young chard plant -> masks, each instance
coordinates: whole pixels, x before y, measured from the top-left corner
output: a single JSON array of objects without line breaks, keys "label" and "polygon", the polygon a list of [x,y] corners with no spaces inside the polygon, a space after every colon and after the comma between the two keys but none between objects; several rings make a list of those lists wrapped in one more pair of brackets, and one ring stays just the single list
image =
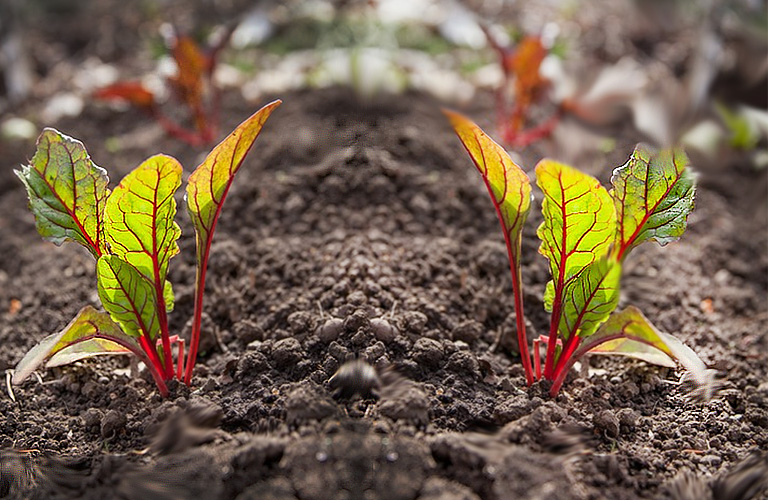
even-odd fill
[{"label": "young chard plant", "polygon": [[536,126],[530,127],[532,108],[543,101],[550,82],[540,74],[540,67],[548,53],[540,38],[536,36],[526,36],[514,47],[502,45],[487,27],[483,26],[483,30],[490,45],[496,53],[503,73],[503,83],[496,91],[498,128],[504,143],[516,147],[523,147],[549,136],[552,132],[560,119],[561,111],[560,107],[550,118]]},{"label": "young chard plant", "polygon": [[[102,354],[133,353],[147,365],[162,396],[168,395],[167,381],[176,377],[189,385],[197,356],[206,272],[214,230],[228,191],[236,174],[267,119],[281,101],[276,101],[265,106],[241,124],[210,153],[205,160],[189,177],[186,192],[187,209],[195,228],[197,251],[194,314],[188,356],[184,366],[184,341],[169,333],[168,314],[174,306],[174,294],[167,276],[169,260],[179,252],[177,241],[182,232],[175,221],[176,203],[174,196],[182,181],[182,166],[172,157],[161,155],[151,157],[127,175],[110,194],[107,172],[93,163],[82,143],[53,129],[45,129],[38,140],[37,150],[31,162],[16,173],[25,185],[38,231],[46,239],[58,245],[72,240],[86,247],[95,258],[98,294],[105,313],[86,305],[62,331],[47,337],[29,351],[14,369],[13,384],[19,384],[44,362],[51,367]],[[176,369],[173,362],[171,344],[178,341]]]},{"label": "young chard plant", "polygon": [[[530,209],[531,193],[528,177],[503,149],[467,118],[457,113],[445,111],[454,129],[482,176],[497,212],[505,237],[511,269],[519,348],[528,384],[538,379],[552,381],[551,396],[558,394],[569,370],[578,359],[588,353],[627,355],[672,368],[676,360],[692,374],[694,380],[709,397],[711,373],[692,350],[670,335],[659,331],[633,306],[617,312],[622,264],[631,250],[643,242],[654,240],[663,245],[678,239],[685,231],[687,218],[694,205],[695,177],[682,150],[674,149],[652,152],[648,147],[638,146],[626,164],[616,169],[611,180],[614,188],[609,192],[594,178],[566,165],[545,159],[536,166],[537,183],[544,195],[542,205],[543,221],[536,232],[542,242],[538,251],[548,259],[552,279],[546,286],[544,304],[551,317],[549,334],[534,340],[534,363],[532,368],[523,318],[522,283],[520,276],[520,256],[522,227]],[[543,372],[538,348],[543,342],[547,345]]]},{"label": "young chard plant", "polygon": [[163,112],[155,94],[140,82],[130,81],[119,82],[100,89],[93,94],[95,98],[110,101],[123,101],[145,112],[157,121],[169,135],[194,146],[210,144],[217,133],[220,93],[213,80],[213,74],[217,66],[219,54],[228,41],[232,32],[230,27],[211,47],[202,48],[192,37],[170,30],[166,37],[166,43],[177,68],[176,75],[168,78],[168,84],[174,97],[186,110],[194,124],[193,129],[182,126]]}]

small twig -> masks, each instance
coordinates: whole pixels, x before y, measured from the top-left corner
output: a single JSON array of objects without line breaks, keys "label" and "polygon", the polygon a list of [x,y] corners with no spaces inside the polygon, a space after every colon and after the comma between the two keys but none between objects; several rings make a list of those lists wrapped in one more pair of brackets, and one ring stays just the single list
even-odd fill
[{"label": "small twig", "polygon": [[319,300],[316,302],[319,312],[320,316],[320,319],[325,319],[325,313],[323,309],[322,305]]},{"label": "small twig", "polygon": [[398,301],[396,300],[395,300],[389,313],[390,318],[394,318],[395,312],[398,305]]},{"label": "small twig", "polygon": [[5,372],[6,376],[6,389],[8,394],[13,402],[16,403],[17,401],[14,394],[12,386],[12,376],[15,370],[11,369],[7,369]]},{"label": "small twig", "polygon": [[45,385],[44,381],[43,381],[42,377],[39,372],[35,371],[34,370],[33,374],[36,378],[39,384],[41,385]]}]

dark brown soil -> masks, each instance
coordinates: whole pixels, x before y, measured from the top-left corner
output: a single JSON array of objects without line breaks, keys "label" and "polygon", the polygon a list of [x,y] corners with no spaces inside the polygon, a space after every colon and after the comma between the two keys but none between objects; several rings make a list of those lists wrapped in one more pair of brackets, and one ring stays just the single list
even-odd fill
[{"label": "dark brown soil", "polygon": [[[98,359],[42,372],[8,394],[0,391],[0,498],[386,500],[723,499],[768,498],[756,485],[765,480],[768,437],[768,174],[735,157],[713,166],[693,158],[700,175],[696,206],[683,239],[664,248],[649,244],[636,249],[626,266],[621,305],[636,304],[655,325],[687,342],[722,377],[722,388],[711,403],[692,400],[679,372],[624,359],[596,358],[571,375],[557,399],[551,399],[542,383],[527,389],[518,356],[509,346],[492,353],[497,334],[513,335],[515,322],[507,259],[501,232],[485,188],[432,97],[415,93],[358,101],[350,89],[334,88],[279,95],[284,102],[267,124],[232,188],[217,230],[209,271],[201,353],[192,387],[172,385],[170,398],[162,400],[146,370],[132,379],[127,358]],[[0,141],[0,371],[10,370],[34,343],[65,326],[83,305],[98,305],[93,258],[77,245],[53,246],[37,236],[22,185],[11,172],[34,153],[34,143]],[[82,115],[50,124],[85,142],[95,162],[109,170],[113,184],[152,153],[176,155],[189,173],[206,154],[166,137],[141,114],[87,105]],[[524,233],[523,274],[530,338],[548,327],[541,299],[548,276],[546,261],[538,253],[539,195]],[[194,245],[190,220],[182,213],[181,254],[170,264],[177,305],[170,318],[172,330],[187,336],[193,301]],[[103,45],[84,35],[65,46],[40,45],[37,63],[99,49],[107,59],[131,56],[134,45]],[[639,137],[619,130],[615,151],[575,165],[607,182],[614,167],[623,163]],[[377,368],[381,386],[371,391],[354,373],[340,389],[329,381],[340,366],[357,358]],[[225,95],[222,130],[231,130],[257,108],[231,92]],[[468,113],[489,131],[494,123],[492,95],[480,94]],[[530,172],[541,156],[557,156],[556,147],[544,140],[523,153],[522,162]],[[51,25],[50,32],[81,33],[73,26]],[[118,16],[122,29],[133,32],[132,17]]]},{"label": "dark brown soil", "polygon": [[[652,245],[638,249],[627,269],[621,303],[638,305],[659,327],[681,337],[724,376],[724,389],[709,405],[689,401],[676,372],[632,361],[600,359],[569,381],[554,401],[537,385],[527,390],[515,354],[490,352],[497,331],[513,332],[514,320],[505,251],[495,215],[480,180],[430,97],[414,94],[360,103],[343,88],[284,95],[284,104],[271,119],[236,182],[219,225],[210,269],[202,356],[192,389],[177,386],[168,400],[160,399],[149,377],[128,378],[125,360],[91,361],[45,372],[15,390],[17,402],[1,397],[0,447],[23,455],[4,454],[2,478],[14,464],[34,465],[35,486],[7,484],[4,495],[40,498],[220,498],[351,499],[658,498],[668,494],[672,478],[687,470],[707,485],[711,476],[723,476],[752,451],[768,447],[768,385],[766,381],[766,289],[765,174],[735,164],[702,173],[696,208],[684,239],[663,249]],[[40,337],[62,328],[83,305],[96,303],[92,257],[74,245],[57,248],[38,239],[22,188],[9,172],[33,147],[17,145],[2,176],[2,225],[0,369],[11,368]],[[96,162],[122,174],[155,150],[176,154],[189,169],[201,156],[160,136],[144,149],[111,154],[99,144],[104,137],[128,132],[125,118],[90,110],[59,128],[86,141]],[[342,363],[358,357],[380,369],[386,382],[381,397],[334,398],[328,380]],[[526,303],[534,331],[547,327],[540,299],[548,275],[533,232],[540,216],[534,214],[526,229],[523,257]],[[192,305],[194,243],[188,219],[183,219],[182,252],[170,269],[178,296],[171,326],[183,333]],[[595,172],[603,181],[631,150],[620,146]],[[250,112],[241,102],[230,102],[225,127],[232,128]],[[535,162],[533,151],[525,158],[528,168]]]}]

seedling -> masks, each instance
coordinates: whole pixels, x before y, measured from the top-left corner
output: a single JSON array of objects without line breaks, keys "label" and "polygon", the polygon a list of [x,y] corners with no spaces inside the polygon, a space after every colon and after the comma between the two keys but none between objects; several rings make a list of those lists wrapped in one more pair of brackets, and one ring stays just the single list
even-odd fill
[{"label": "seedling", "polygon": [[503,81],[496,93],[498,129],[504,143],[514,147],[523,147],[549,136],[560,119],[561,110],[558,108],[554,114],[537,126],[530,126],[532,108],[542,102],[550,82],[540,74],[540,66],[548,52],[539,36],[526,36],[514,47],[503,45],[487,28],[483,27],[487,40],[496,53],[503,76]]},{"label": "seedling", "polygon": [[[544,195],[542,205],[543,221],[536,232],[541,240],[539,252],[548,258],[552,279],[546,286],[544,304],[551,317],[549,334],[534,340],[534,363],[532,367],[525,328],[520,271],[520,259],[522,228],[529,212],[532,197],[529,178],[504,150],[471,121],[457,113],[445,111],[465,148],[483,177],[503,229],[510,263],[519,347],[528,385],[539,379],[552,381],[551,396],[557,395],[572,364],[588,353],[626,355],[673,368],[675,359],[691,372],[697,384],[709,393],[711,373],[692,350],[670,335],[659,331],[633,306],[617,312],[622,264],[633,248],[652,239],[663,245],[678,239],[685,231],[687,218],[694,205],[695,176],[682,149],[670,149],[656,153],[643,146],[638,146],[626,164],[616,169],[611,180],[613,188],[609,193],[596,179],[573,168],[547,159],[540,161],[536,168],[537,183]],[[539,352],[542,342],[547,345],[543,372]]]},{"label": "seedling", "polygon": [[[110,194],[107,172],[93,163],[82,143],[53,129],[45,129],[38,140],[36,153],[30,164],[15,172],[26,187],[38,231],[45,239],[58,245],[73,240],[88,249],[97,260],[96,269],[98,294],[106,313],[86,305],[62,331],[47,337],[29,351],[14,369],[13,384],[19,384],[44,361],[51,367],[102,354],[133,353],[147,365],[162,396],[169,395],[166,382],[175,377],[190,385],[198,349],[206,272],[214,230],[227,194],[236,174],[267,119],[281,101],[275,101],[262,108],[241,124],[213,150],[189,178],[186,190],[186,205],[195,229],[197,254],[194,311],[188,356],[184,366],[184,341],[170,335],[167,315],[174,307],[174,293],[167,278],[169,260],[179,252],[177,240],[182,232],[175,221],[176,205],[174,195],[181,184],[182,166],[171,156],[159,155],[151,157],[126,176]],[[177,365],[174,372],[171,347],[172,342],[178,342]]]},{"label": "seedling", "polygon": [[217,66],[219,53],[229,40],[232,30],[230,29],[213,45],[206,48],[200,47],[192,37],[171,30],[166,37],[166,44],[177,66],[177,74],[167,79],[174,98],[186,111],[194,125],[192,129],[180,125],[163,112],[155,94],[140,82],[131,81],[119,82],[98,90],[94,95],[97,99],[126,102],[151,116],[172,136],[194,146],[210,144],[217,134],[220,93],[213,80],[213,75]]}]

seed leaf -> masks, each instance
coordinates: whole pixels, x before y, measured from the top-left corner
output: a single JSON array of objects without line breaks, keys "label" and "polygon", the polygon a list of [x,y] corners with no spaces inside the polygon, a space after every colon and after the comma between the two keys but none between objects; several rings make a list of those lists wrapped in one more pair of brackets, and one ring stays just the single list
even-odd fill
[{"label": "seed leaf", "polygon": [[182,167],[173,157],[157,155],[148,159],[126,176],[109,196],[106,206],[106,227],[111,253],[128,262],[140,272],[146,279],[155,284],[164,284],[170,259],[179,252],[177,241],[181,233],[179,226],[175,223],[176,209],[175,193],[181,184]]},{"label": "seed leaf", "polygon": [[93,163],[82,143],[51,128],[46,128],[39,137],[36,152],[30,164],[15,172],[25,185],[30,202],[29,206],[35,217],[37,229],[43,238],[58,245],[66,241],[75,241],[84,246],[97,258],[105,251],[103,219],[104,209],[109,192],[107,172]]},{"label": "seed leaf", "polygon": [[142,360],[147,360],[138,343],[132,338],[127,335],[112,321],[107,313],[98,311],[90,306],[86,306],[78,314],[64,329],[57,333],[48,336],[30,350],[16,366],[12,380],[14,384],[19,384],[48,359],[46,366],[50,367],[63,365],[82,359],[104,354],[120,354],[132,352],[138,355]]},{"label": "seed leaf", "polygon": [[609,194],[596,179],[568,166],[546,159],[539,162],[536,168],[537,183],[544,193],[542,208],[544,220],[537,230],[541,243],[539,252],[549,259],[549,264],[553,279],[553,285],[548,285],[550,309],[558,294],[562,295],[570,281],[596,260],[606,255],[614,237],[616,225],[615,210]]},{"label": "seed leaf", "polygon": [[97,261],[98,294],[105,309],[115,322],[119,324],[127,335],[138,338],[144,336],[150,344],[156,339],[160,330],[160,324],[157,313],[155,289],[150,281],[132,265],[119,257],[114,255],[104,255]]},{"label": "seed leaf", "polygon": [[475,124],[461,114],[444,110],[462,143],[482,176],[493,202],[505,233],[508,249],[515,268],[519,268],[522,228],[530,210],[531,198],[531,190],[529,178],[521,168],[515,164],[503,148],[489,137]]},{"label": "seed leaf", "polygon": [[694,351],[674,337],[658,330],[646,319],[639,309],[630,306],[620,312],[612,315],[599,329],[596,333],[584,341],[574,355],[574,360],[587,353],[594,354],[617,354],[631,357],[662,366],[675,367],[675,360],[688,370],[699,387],[705,387],[712,383],[712,373]]},{"label": "seed leaf", "polygon": [[639,145],[625,165],[616,169],[613,174],[611,181],[614,187],[611,194],[614,198],[618,221],[615,250],[621,260],[629,250],[646,241],[652,239],[663,245],[678,239],[685,232],[687,217],[694,207],[695,177],[689,165],[689,161],[682,149],[669,149],[654,153],[647,147]]},{"label": "seed leaf", "polygon": [[196,230],[198,263],[202,260],[209,249],[215,227],[221,208],[232,182],[244,159],[260,132],[265,122],[272,112],[282,102],[277,100],[263,107],[240,125],[211,152],[200,166],[190,175],[186,191],[187,208]]}]

